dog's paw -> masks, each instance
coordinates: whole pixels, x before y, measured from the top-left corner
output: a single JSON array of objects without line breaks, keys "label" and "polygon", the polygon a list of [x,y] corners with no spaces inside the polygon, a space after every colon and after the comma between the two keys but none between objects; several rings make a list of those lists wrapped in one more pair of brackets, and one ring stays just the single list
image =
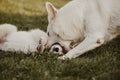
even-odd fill
[{"label": "dog's paw", "polygon": [[62,56],[58,57],[58,60],[66,60],[71,59],[65,55]]}]

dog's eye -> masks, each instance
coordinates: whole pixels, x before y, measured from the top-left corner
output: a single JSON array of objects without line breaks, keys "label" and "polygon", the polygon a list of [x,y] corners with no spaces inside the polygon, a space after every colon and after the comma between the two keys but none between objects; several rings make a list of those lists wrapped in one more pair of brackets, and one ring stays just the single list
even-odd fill
[{"label": "dog's eye", "polygon": [[57,36],[58,37],[60,37],[58,33]]},{"label": "dog's eye", "polygon": [[49,32],[48,31],[47,35],[50,36]]}]

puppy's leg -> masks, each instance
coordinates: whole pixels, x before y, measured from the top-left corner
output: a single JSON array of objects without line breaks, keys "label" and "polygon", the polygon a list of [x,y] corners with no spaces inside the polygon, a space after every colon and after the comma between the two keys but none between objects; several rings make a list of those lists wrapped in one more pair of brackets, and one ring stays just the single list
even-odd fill
[{"label": "puppy's leg", "polygon": [[75,58],[90,50],[95,49],[97,47],[102,46],[100,45],[104,44],[104,39],[105,38],[96,36],[92,37],[94,36],[88,36],[90,37],[86,37],[84,41],[82,42],[77,46],[71,50],[66,54],[58,58],[58,59],[62,59],[62,60]]},{"label": "puppy's leg", "polygon": [[0,36],[0,44],[4,42],[5,41],[5,37],[8,35],[6,33],[4,36]]},{"label": "puppy's leg", "polygon": [[43,46],[41,38],[39,41],[39,45],[37,47],[37,51],[39,52],[43,52]]},{"label": "puppy's leg", "polygon": [[17,32],[17,30],[16,26],[9,24],[4,24],[0,25],[0,43],[2,43],[3,42],[5,37],[10,34],[14,32]]},{"label": "puppy's leg", "polygon": [[43,53],[46,47],[47,43],[48,42],[43,41],[43,39],[40,39],[39,41],[39,45],[37,47],[37,51],[41,53]]}]

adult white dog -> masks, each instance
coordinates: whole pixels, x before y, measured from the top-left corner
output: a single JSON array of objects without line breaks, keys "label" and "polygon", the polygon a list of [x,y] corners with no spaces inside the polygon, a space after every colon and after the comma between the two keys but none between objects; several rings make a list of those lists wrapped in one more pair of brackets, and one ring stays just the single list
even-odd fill
[{"label": "adult white dog", "polygon": [[[60,59],[70,59],[75,58],[83,54],[88,51],[100,46],[114,38],[120,34],[120,0],[73,0],[60,9],[59,10],[55,8],[52,4],[48,2],[46,3],[46,7],[48,14],[48,19],[49,23],[48,25],[47,32],[49,37],[49,41],[48,44],[50,48],[52,45],[57,43],[58,44],[63,48],[63,51],[67,51],[67,53],[59,58]],[[53,50],[60,51],[58,50],[60,49],[55,47]]]},{"label": "adult white dog", "polygon": [[17,31],[17,30],[16,26],[9,24],[4,24],[0,25],[0,50],[9,51],[21,51],[25,53],[33,52],[37,52],[38,51],[37,48],[38,47],[40,52],[43,52],[44,48],[45,49],[47,42],[48,37],[46,33],[38,29],[27,31],[29,32],[25,31]]}]

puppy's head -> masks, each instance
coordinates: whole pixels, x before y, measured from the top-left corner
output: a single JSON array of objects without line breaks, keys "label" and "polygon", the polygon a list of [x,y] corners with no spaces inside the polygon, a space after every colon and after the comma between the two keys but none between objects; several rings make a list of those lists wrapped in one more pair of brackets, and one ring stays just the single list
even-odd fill
[{"label": "puppy's head", "polygon": [[68,43],[65,45],[69,45],[67,46],[62,46],[65,44],[62,45],[59,43],[57,42],[53,44],[52,45],[49,49],[49,51],[54,53],[57,54],[61,55],[65,54],[70,50],[77,46],[79,43],[80,42],[73,42],[75,43],[71,42],[70,44]]},{"label": "puppy's head", "polygon": [[50,48],[50,50],[49,51],[54,53],[57,54],[62,55],[66,53],[67,51],[67,49],[66,51],[62,45],[58,43],[54,43]]}]

